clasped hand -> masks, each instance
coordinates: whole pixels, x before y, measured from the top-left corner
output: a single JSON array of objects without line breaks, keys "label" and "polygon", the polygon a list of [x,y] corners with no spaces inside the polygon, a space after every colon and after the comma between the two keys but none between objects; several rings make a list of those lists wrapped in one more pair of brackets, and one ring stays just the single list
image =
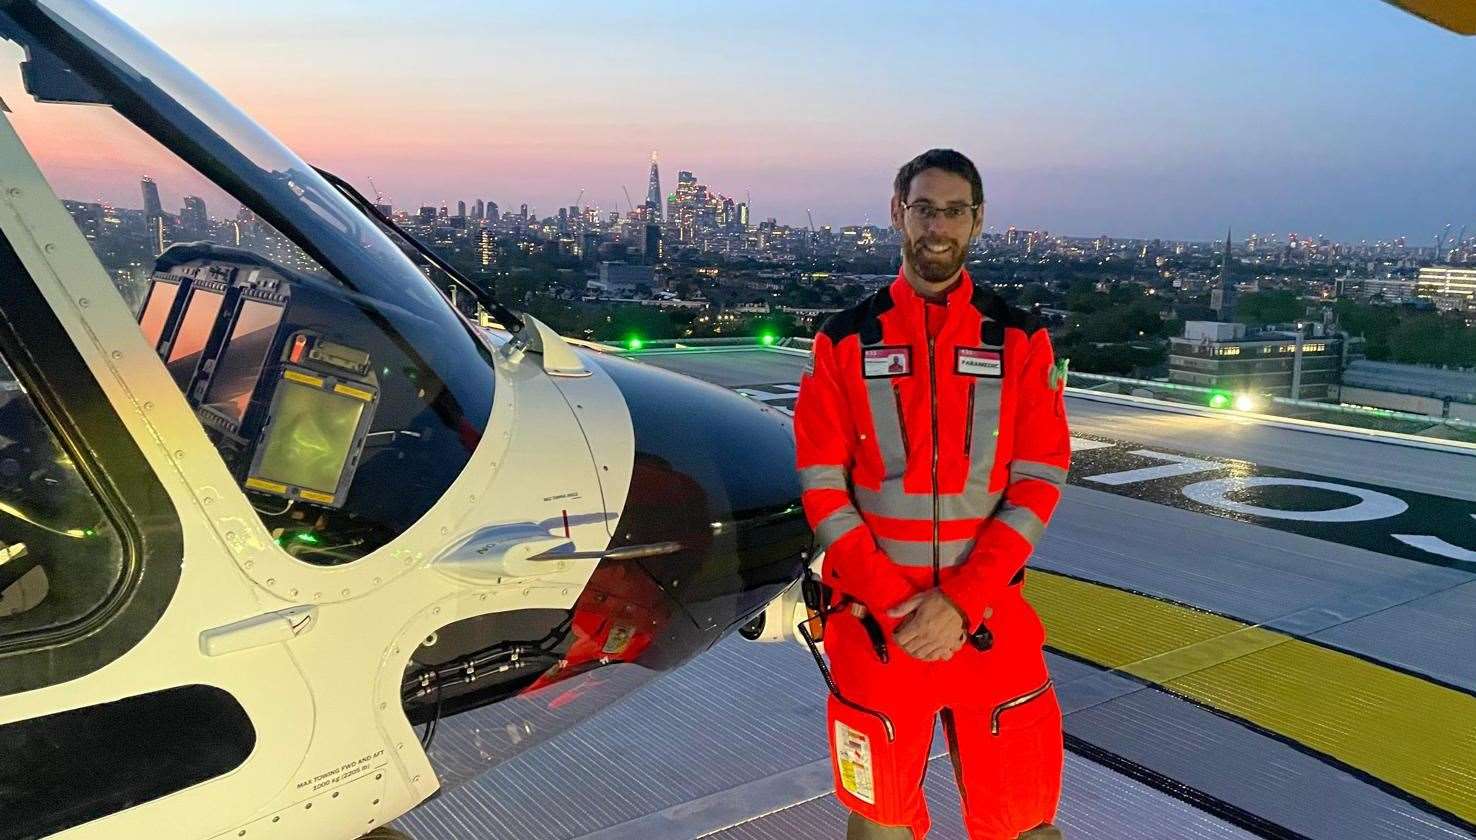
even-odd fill
[{"label": "clasped hand", "polygon": [[888,611],[889,617],[903,619],[893,635],[896,641],[908,655],[923,661],[937,661],[949,659],[961,648],[967,637],[964,614],[939,589],[932,589],[910,598]]}]

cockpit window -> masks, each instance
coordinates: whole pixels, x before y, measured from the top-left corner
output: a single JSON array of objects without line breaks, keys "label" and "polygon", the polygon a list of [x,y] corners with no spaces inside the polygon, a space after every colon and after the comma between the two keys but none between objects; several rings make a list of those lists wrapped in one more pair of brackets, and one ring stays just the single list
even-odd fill
[{"label": "cockpit window", "polygon": [[119,534],[42,415],[4,360],[0,360],[0,648],[17,636],[32,636],[70,626],[96,611],[123,581],[124,553]]},{"label": "cockpit window", "polygon": [[285,147],[145,39],[91,3],[61,1],[0,4],[0,90],[9,120],[58,194],[239,484],[283,548],[309,563],[347,563],[383,545],[422,516],[458,475],[486,429],[494,390],[488,346],[383,231]]}]

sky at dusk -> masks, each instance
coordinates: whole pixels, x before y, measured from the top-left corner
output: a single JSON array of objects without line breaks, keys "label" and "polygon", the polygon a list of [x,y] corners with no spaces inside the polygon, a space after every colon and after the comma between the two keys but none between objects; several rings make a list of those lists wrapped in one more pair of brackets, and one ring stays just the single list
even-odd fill
[{"label": "sky at dusk", "polygon": [[680,168],[738,201],[751,191],[755,218],[802,224],[809,207],[817,224],[884,223],[891,178],[900,163],[930,146],[953,146],[971,156],[984,172],[989,225],[1044,228],[1061,234],[1213,239],[1225,230],[1317,234],[1348,240],[1407,237],[1428,244],[1442,225],[1476,222],[1476,38],[1460,38],[1375,0],[1076,0],[1069,2],[710,2],[416,3],[263,0],[225,5],[173,0],[103,0],[108,7],[171,52],[310,162],[336,171],[368,192],[369,175],[397,207],[491,198],[507,209],[525,201],[546,215],[585,191],[584,203],[624,209],[622,184],[641,202],[651,150],[659,152],[664,191],[672,191]]}]

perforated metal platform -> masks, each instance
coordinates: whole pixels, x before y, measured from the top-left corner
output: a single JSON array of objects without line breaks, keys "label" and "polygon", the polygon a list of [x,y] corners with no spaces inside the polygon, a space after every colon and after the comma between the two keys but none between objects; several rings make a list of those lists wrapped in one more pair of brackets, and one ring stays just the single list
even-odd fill
[{"label": "perforated metal platform", "polygon": [[[1026,592],[1048,625],[1048,659],[1062,699],[1069,750],[1059,821],[1071,838],[1322,838],[1344,840],[1476,838],[1476,658],[1469,655],[1476,615],[1476,450],[1408,445],[1370,435],[1334,433],[1228,416],[1202,416],[1082,396],[1067,401],[1078,443],[1071,486],[1032,564]],[[418,840],[489,838],[806,838],[843,836],[845,814],[831,795],[823,725],[824,688],[807,654],[796,646],[764,646],[732,638],[580,726],[493,769],[399,821]],[[804,357],[765,350],[654,354],[643,358],[747,393],[781,409],[791,405]],[[947,757],[935,759],[927,784],[937,838],[964,837]]]}]

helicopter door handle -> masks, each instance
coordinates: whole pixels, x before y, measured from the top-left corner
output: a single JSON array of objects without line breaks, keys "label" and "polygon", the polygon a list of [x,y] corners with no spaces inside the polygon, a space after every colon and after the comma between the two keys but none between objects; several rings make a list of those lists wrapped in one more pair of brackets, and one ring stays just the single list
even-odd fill
[{"label": "helicopter door handle", "polygon": [[550,559],[578,559],[572,556],[564,558],[539,557],[560,552],[573,552],[574,544],[568,537],[551,535],[546,528],[530,522],[483,527],[433,560],[433,565],[443,573],[457,580],[474,585],[493,585],[507,578],[520,578],[552,573],[558,570],[544,561]]},{"label": "helicopter door handle", "polygon": [[264,614],[205,631],[200,634],[199,644],[201,652],[207,656],[217,656],[266,645],[290,641],[310,631],[316,624],[318,608],[312,605],[304,605]]}]

